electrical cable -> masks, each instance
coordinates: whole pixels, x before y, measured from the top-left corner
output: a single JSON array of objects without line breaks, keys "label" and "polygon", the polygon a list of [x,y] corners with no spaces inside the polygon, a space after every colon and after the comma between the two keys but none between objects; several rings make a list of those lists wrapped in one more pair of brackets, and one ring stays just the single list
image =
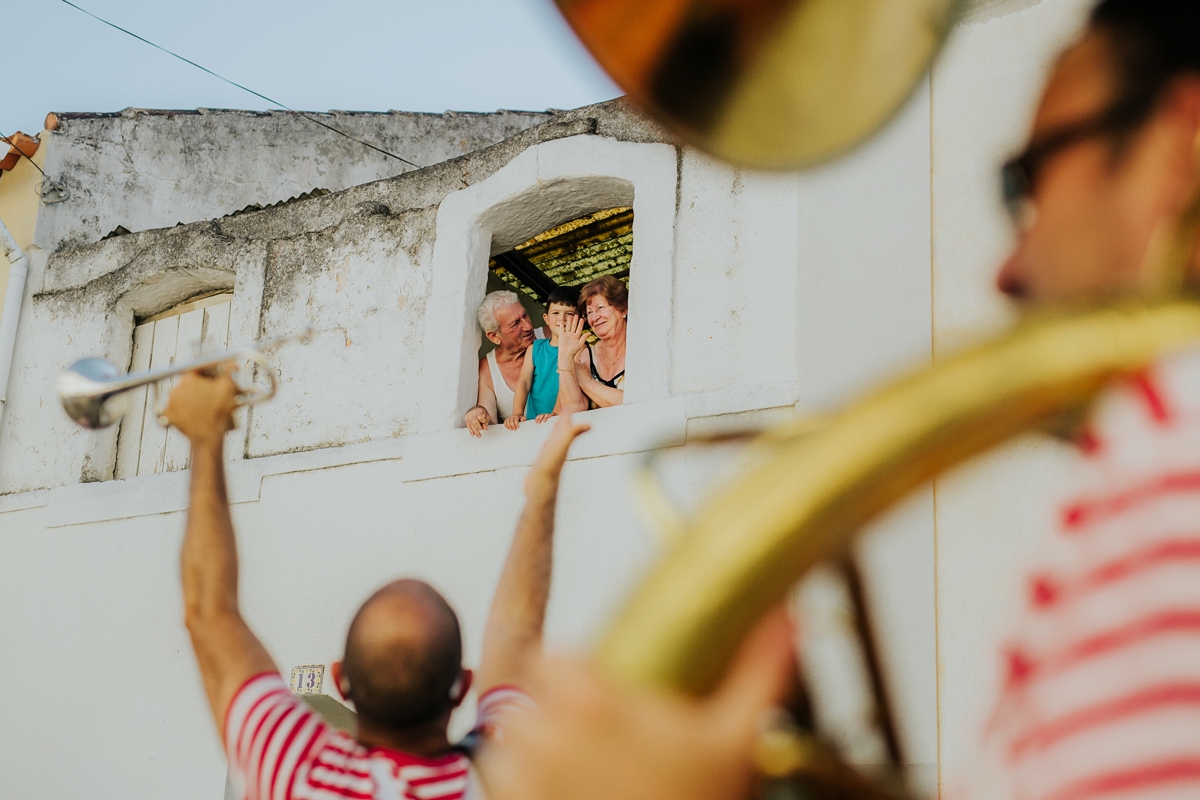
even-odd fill
[{"label": "electrical cable", "polygon": [[0,134],[0,141],[4,141],[20,156],[24,158],[38,170],[38,172],[42,174],[43,178],[48,178],[40,166],[30,157],[17,147],[15,143],[8,137]]},{"label": "electrical cable", "polygon": [[197,63],[159,45],[135,33],[98,16],[68,0],[61,0],[67,5],[106,25],[130,36],[231,85],[282,109],[298,115],[322,127],[375,151],[419,169],[418,165],[400,156],[357,138],[303,112],[297,111],[265,95],[227,78]]}]

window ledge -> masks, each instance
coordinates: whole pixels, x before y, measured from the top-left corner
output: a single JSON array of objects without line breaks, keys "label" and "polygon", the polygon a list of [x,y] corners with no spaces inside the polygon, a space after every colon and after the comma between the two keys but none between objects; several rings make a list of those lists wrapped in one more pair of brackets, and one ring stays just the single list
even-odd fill
[{"label": "window ledge", "polygon": [[[78,484],[52,489],[45,493],[46,527],[52,528],[183,511],[187,508],[189,470],[118,480]],[[404,438],[393,438],[331,448],[250,459],[227,461],[226,467],[230,505],[260,500],[262,479],[267,476],[309,471],[372,461],[397,460],[403,456]]]},{"label": "window ledge", "polygon": [[[427,434],[415,434],[329,448],[250,459],[233,459],[226,464],[231,505],[258,501],[264,477],[380,461],[399,461],[402,480],[408,482],[530,466],[552,428],[553,421],[539,425],[527,421],[515,432],[493,425],[477,440],[463,428]],[[746,422],[764,423],[776,420],[796,401],[797,387],[795,383],[781,383],[701,393],[589,411],[576,415],[593,429],[572,448],[570,461],[642,452],[661,446],[682,445],[691,427]],[[0,497],[0,514],[45,507],[47,529],[185,511],[187,504],[188,472],[183,471],[30,491]]]},{"label": "window ledge", "polygon": [[[532,422],[523,423],[517,431],[511,431],[500,425],[490,425],[479,440],[462,428],[410,437],[401,474],[406,482],[510,468],[526,467],[532,464],[553,425],[551,421],[538,425]],[[686,427],[686,399],[670,398],[578,413],[575,417],[592,425],[592,430],[572,447],[569,461],[644,451],[660,446],[683,443]]]}]

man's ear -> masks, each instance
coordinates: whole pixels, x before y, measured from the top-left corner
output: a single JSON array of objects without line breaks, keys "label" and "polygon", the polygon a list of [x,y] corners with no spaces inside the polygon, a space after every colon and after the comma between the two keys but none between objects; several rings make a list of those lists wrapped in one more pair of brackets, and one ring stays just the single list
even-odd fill
[{"label": "man's ear", "polygon": [[472,670],[463,668],[460,672],[458,677],[452,685],[450,692],[450,698],[453,708],[457,708],[466,698],[473,683],[474,674]]},{"label": "man's ear", "polygon": [[1160,106],[1167,113],[1167,118],[1189,134],[1194,152],[1189,154],[1194,161],[1200,154],[1200,76],[1187,75],[1178,77],[1171,81],[1165,93],[1165,97]]},{"label": "man's ear", "polygon": [[501,344],[500,338],[497,332],[487,331],[485,333],[486,338],[494,344],[497,345]]},{"label": "man's ear", "polygon": [[350,684],[348,679],[344,673],[342,661],[334,661],[331,665],[331,675],[335,686],[339,694],[343,700],[352,701],[352,693]]},{"label": "man's ear", "polygon": [[1193,124],[1200,125],[1200,76],[1190,74],[1177,78],[1173,83],[1171,89],[1173,100],[1179,111],[1187,116]]}]

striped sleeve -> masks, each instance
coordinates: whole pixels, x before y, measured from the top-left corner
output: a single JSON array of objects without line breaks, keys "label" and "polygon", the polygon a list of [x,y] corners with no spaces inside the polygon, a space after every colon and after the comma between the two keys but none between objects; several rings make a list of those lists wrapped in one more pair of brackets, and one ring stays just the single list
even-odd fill
[{"label": "striped sleeve", "polygon": [[1160,800],[1200,796],[1200,353],[1194,353],[1147,371],[1107,397],[1096,413],[1077,484],[1059,505],[1046,539],[1026,574],[1024,603],[1017,627],[1002,650],[1003,684],[986,732],[985,756],[990,782],[1005,785],[1005,797],[1026,800]]},{"label": "striped sleeve", "polygon": [[472,733],[477,736],[492,738],[499,738],[502,734],[503,722],[512,713],[533,708],[534,702],[527,693],[518,687],[501,685],[490,689],[481,696],[478,701],[476,726]]},{"label": "striped sleeve", "polygon": [[307,770],[318,741],[328,735],[328,726],[301,701],[291,694],[281,676],[275,672],[256,676],[247,681],[234,697],[226,714],[225,743],[231,781],[238,795],[248,800],[289,800],[297,774]]}]

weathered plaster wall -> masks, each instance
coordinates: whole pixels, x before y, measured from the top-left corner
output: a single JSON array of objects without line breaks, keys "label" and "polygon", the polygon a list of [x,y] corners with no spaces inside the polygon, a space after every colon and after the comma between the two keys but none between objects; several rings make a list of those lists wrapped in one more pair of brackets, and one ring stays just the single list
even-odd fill
[{"label": "weathered plaster wall", "polygon": [[286,335],[308,321],[319,331],[311,345],[289,349],[281,379],[280,402],[253,408],[246,454],[256,456],[403,435],[413,427],[422,372],[420,356],[425,320],[425,299],[428,293],[433,209],[419,209],[393,214],[382,204],[365,203],[338,225],[272,242],[265,267],[260,336]]},{"label": "weathered plaster wall", "polygon": [[[318,189],[336,191],[399,174],[415,168],[346,139],[294,113],[211,110],[162,112],[130,109],[114,114],[59,114],[60,129],[43,137],[48,153],[46,171],[72,191],[68,202],[45,207],[36,242],[49,252],[94,242],[121,226],[133,232],[220,217],[253,205],[267,206]],[[451,112],[445,114],[332,112],[308,115],[423,167],[468,153],[508,138],[549,118],[550,113],[503,111],[488,114]]]},{"label": "weathered plaster wall", "polygon": [[[47,403],[58,371],[87,345],[119,364],[128,364],[133,318],[153,314],[205,289],[234,287],[231,338],[240,342],[290,332],[311,321],[319,331],[316,343],[280,352],[277,361],[284,387],[304,387],[299,393],[283,392],[280,403],[254,410],[248,419],[244,451],[251,456],[341,445],[407,433],[420,409],[423,345],[427,330],[433,339],[449,333],[450,319],[427,318],[435,213],[446,196],[487,178],[538,143],[572,136],[584,143],[600,132],[633,141],[662,137],[612,104],[562,117],[501,144],[415,172],[281,208],[161,230],[132,234],[61,252],[33,265],[27,310],[14,361],[15,380],[25,388],[10,405],[0,439],[0,492],[25,491],[104,479],[112,475],[112,431],[95,434],[72,430],[57,408]],[[573,215],[551,208],[549,226]],[[479,333],[463,330],[475,349]],[[666,213],[669,221],[674,201],[670,191]],[[448,426],[462,412],[447,415]]]},{"label": "weathered plaster wall", "polygon": [[683,394],[797,380],[795,355],[798,182],[795,175],[779,175],[729,168],[690,148],[684,151],[680,166],[679,232],[675,259],[674,336],[672,344],[672,394]]}]

